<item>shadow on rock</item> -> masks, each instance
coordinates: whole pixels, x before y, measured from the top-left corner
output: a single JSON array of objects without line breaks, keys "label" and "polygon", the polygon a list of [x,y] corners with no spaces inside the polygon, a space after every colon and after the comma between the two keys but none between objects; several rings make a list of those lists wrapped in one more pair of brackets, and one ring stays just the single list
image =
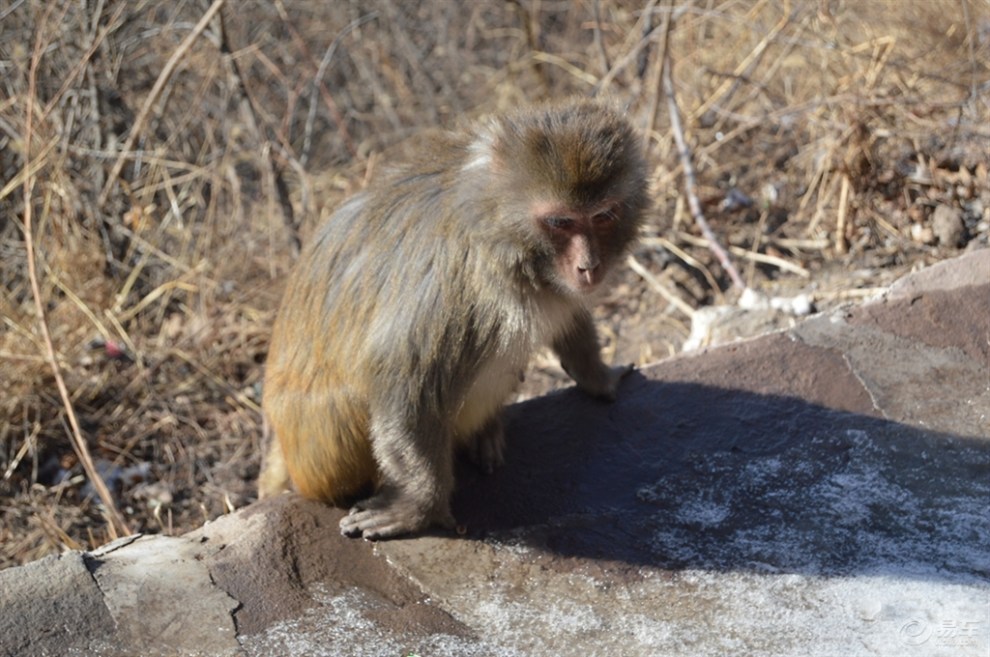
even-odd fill
[{"label": "shadow on rock", "polygon": [[656,382],[636,374],[625,386],[618,402],[610,404],[590,400],[572,389],[511,407],[507,420],[508,453],[506,467],[488,477],[462,466],[454,503],[456,517],[468,526],[468,536],[522,544],[559,555],[594,558],[663,568],[835,575],[885,575],[964,583],[985,582],[990,572],[990,443],[985,439],[932,432],[867,415],[833,410],[798,399],[695,384]]}]

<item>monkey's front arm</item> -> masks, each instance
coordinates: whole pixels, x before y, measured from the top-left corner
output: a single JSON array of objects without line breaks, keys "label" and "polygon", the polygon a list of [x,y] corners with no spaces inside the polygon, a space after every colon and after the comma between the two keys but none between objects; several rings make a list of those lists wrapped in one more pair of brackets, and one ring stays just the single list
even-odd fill
[{"label": "monkey's front arm", "polygon": [[589,313],[580,310],[575,318],[574,323],[553,342],[552,347],[559,358],[563,369],[573,378],[580,389],[593,396],[614,401],[620,381],[633,370],[633,365],[609,366],[602,361],[596,332]]}]

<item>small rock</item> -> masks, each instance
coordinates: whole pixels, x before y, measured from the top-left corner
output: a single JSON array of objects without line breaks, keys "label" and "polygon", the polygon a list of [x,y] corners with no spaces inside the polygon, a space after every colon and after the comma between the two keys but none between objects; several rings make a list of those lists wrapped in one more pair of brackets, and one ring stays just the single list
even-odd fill
[{"label": "small rock", "polygon": [[729,212],[733,212],[753,206],[753,200],[743,192],[736,187],[731,188],[722,201],[720,207],[722,211]]},{"label": "small rock", "polygon": [[943,204],[936,207],[931,222],[933,231],[938,240],[939,245],[955,248],[961,245],[965,231],[965,226],[959,210],[948,205]]},{"label": "small rock", "polygon": [[805,316],[811,313],[813,309],[813,303],[810,296],[805,293],[801,293],[793,297],[774,297],[770,299],[770,307],[795,316]]},{"label": "small rock", "polygon": [[931,227],[926,226],[921,223],[913,223],[910,227],[910,234],[913,241],[920,244],[932,244],[934,241],[934,232]]},{"label": "small rock", "polygon": [[770,302],[766,295],[752,288],[747,287],[743,292],[738,301],[738,306],[746,310],[765,309],[770,307]]}]

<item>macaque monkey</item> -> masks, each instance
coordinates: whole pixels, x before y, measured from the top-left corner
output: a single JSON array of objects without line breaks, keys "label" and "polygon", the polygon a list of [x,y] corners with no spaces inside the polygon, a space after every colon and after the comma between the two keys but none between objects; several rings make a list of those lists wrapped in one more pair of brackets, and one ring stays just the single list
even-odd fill
[{"label": "macaque monkey", "polygon": [[463,132],[441,134],[425,142],[412,162],[383,175],[337,209],[306,248],[288,284],[273,331],[264,386],[264,409],[272,436],[258,484],[262,498],[293,486],[302,496],[353,507],[340,523],[343,534],[378,539],[454,523],[450,508],[455,450],[462,449],[486,471],[503,463],[502,404],[516,388],[534,350],[549,345],[582,391],[611,400],[627,367],[610,368],[603,363],[587,302],[636,237],[648,202],[640,141],[620,113],[591,101],[577,101],[505,115]]}]

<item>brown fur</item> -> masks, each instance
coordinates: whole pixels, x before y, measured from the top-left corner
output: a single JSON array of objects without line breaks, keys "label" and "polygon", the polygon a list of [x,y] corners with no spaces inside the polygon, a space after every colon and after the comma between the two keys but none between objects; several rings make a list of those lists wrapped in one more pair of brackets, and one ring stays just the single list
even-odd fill
[{"label": "brown fur", "polygon": [[503,444],[499,412],[535,349],[550,344],[579,386],[591,394],[611,398],[626,368],[609,368],[602,363],[586,300],[637,234],[647,199],[639,142],[618,113],[586,101],[518,113],[457,133],[444,133],[428,141],[413,161],[383,176],[338,209],[304,252],[288,284],[273,333],[266,374],[264,405],[272,436],[259,485],[262,496],[293,486],[303,495],[339,505],[357,503],[341,524],[344,533],[378,539],[453,521],[449,508],[454,448],[463,447],[488,471],[501,463]]}]

